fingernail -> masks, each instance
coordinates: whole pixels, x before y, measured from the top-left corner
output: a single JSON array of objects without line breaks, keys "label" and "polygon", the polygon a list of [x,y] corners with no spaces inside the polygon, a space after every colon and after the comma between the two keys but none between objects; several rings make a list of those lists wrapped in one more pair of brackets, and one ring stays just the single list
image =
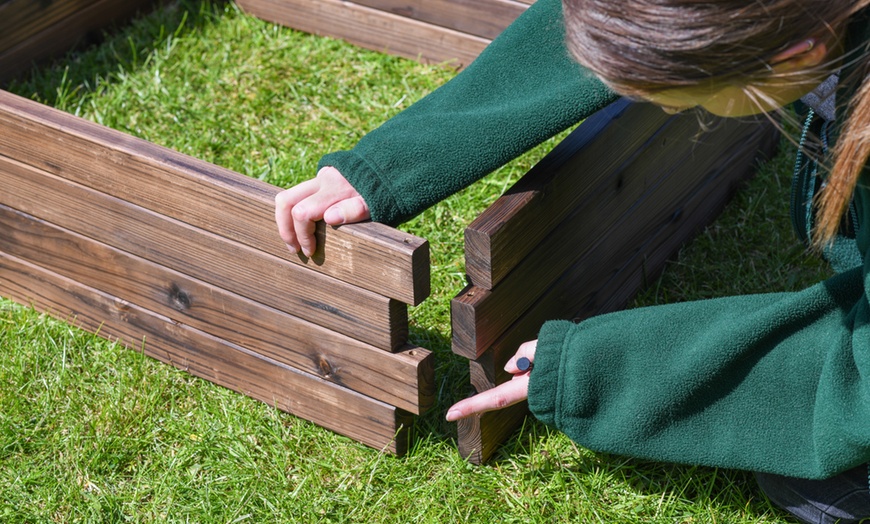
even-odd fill
[{"label": "fingernail", "polygon": [[293,253],[297,253],[299,252],[299,248],[297,246],[287,243],[289,244],[286,244],[288,249]]},{"label": "fingernail", "polygon": [[458,419],[461,418],[461,412],[458,410],[449,410],[446,415],[446,420],[449,421],[453,421]]}]

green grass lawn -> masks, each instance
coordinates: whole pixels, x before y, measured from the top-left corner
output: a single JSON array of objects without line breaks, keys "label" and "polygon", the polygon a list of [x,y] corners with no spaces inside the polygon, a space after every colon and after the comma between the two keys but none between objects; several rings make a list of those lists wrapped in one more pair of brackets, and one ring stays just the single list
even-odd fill
[{"label": "green grass lawn", "polygon": [[[763,498],[748,473],[638,461],[581,449],[561,434],[529,420],[488,465],[477,467],[465,463],[456,452],[455,427],[442,420],[447,407],[467,393],[467,366],[449,351],[449,299],[463,287],[462,229],[555,143],[551,141],[401,227],[431,241],[433,297],[411,311],[413,342],[436,352],[438,405],[416,423],[420,438],[405,458],[387,456],[328,431],[15,304],[0,300],[0,523],[81,522],[699,522],[736,523],[789,521]],[[360,50],[339,41],[302,34],[245,16],[232,4],[178,1],[107,36],[103,44],[71,55],[9,86],[10,90],[83,117],[286,188],[313,175],[320,154],[351,147],[363,134],[453,76],[451,70]],[[791,231],[787,211],[792,146],[785,142],[780,156],[768,163],[713,226],[697,237],[634,304],[642,305],[751,292],[797,289],[830,274],[828,269],[805,252]]]}]

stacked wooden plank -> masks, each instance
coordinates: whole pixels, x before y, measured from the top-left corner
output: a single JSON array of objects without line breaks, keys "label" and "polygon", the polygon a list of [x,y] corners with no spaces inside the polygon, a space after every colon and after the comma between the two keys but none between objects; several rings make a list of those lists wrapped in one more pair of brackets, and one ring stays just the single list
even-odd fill
[{"label": "stacked wooden plank", "polygon": [[0,284],[0,295],[28,304],[204,378],[253,397],[369,445],[399,454],[407,450],[410,415],[424,412],[434,401],[432,353],[407,344],[407,305],[423,301],[429,292],[428,242],[375,223],[318,229],[320,250],[309,259],[290,253],[279,239],[274,224],[274,197],[280,189],[5,92],[0,91]]},{"label": "stacked wooden plank", "polygon": [[[723,120],[708,123],[709,130],[704,130],[696,113],[670,117],[655,106],[620,101],[597,114],[582,125],[468,227],[465,234],[466,268],[470,284],[452,302],[453,352],[470,359],[471,385],[480,392],[511,378],[502,368],[521,342],[535,339],[542,323],[551,319],[580,319],[624,307],[633,295],[662,269],[665,262],[687,240],[719,213],[736,185],[755,170],[757,153],[770,154],[776,143],[776,127],[763,118],[755,122]],[[523,404],[459,423],[459,451],[475,463],[486,461],[526,414],[527,406]]]},{"label": "stacked wooden plank", "polygon": [[26,69],[35,61],[50,57],[66,50],[111,22],[129,17],[141,9],[148,8],[155,0],[1,0],[0,5],[0,83],[5,81]]},{"label": "stacked wooden plank", "polygon": [[531,4],[532,0],[251,0],[237,0],[238,5],[254,16],[313,34],[339,38],[362,47],[432,63],[448,63],[456,67],[467,65],[482,51],[485,46]]}]

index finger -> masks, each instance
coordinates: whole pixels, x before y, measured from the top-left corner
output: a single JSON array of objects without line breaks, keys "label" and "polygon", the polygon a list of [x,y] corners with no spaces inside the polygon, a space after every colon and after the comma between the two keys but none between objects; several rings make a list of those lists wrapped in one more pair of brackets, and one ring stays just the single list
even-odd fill
[{"label": "index finger", "polygon": [[528,375],[520,375],[507,382],[456,403],[449,409],[446,417],[449,422],[475,415],[504,408],[519,403],[527,398],[529,379]]}]

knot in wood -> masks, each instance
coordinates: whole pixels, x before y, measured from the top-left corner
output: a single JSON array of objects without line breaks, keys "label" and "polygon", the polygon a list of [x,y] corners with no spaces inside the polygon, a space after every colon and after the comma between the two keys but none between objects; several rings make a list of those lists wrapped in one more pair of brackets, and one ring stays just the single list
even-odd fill
[{"label": "knot in wood", "polygon": [[321,376],[325,378],[330,378],[333,373],[333,369],[331,365],[326,358],[321,356],[318,360],[318,365],[320,372]]},{"label": "knot in wood", "polygon": [[176,284],[172,282],[168,295],[171,307],[180,311],[186,310],[190,308],[192,300],[190,295],[184,291]]}]

